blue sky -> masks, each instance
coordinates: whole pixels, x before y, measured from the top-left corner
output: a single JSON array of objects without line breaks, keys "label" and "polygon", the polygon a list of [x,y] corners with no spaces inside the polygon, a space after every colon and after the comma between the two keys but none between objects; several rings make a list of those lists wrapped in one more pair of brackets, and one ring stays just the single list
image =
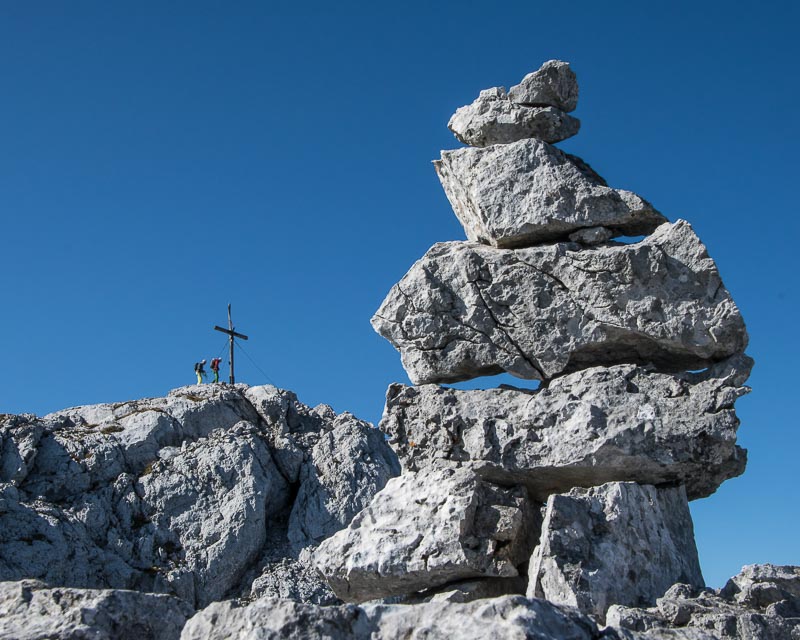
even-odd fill
[{"label": "blue sky", "polygon": [[429,162],[443,149],[460,147],[445,126],[452,112],[490,86],[511,86],[548,58],[568,59],[579,77],[581,133],[558,146],[589,161],[611,185],[637,191],[671,219],[688,219],[708,247],[747,322],[756,366],[750,381],[754,393],[739,401],[740,443],[751,451],[748,471],[692,507],[700,555],[708,584],[719,586],[748,562],[799,563],[796,381],[798,302],[793,245],[798,236],[797,167],[797,7],[791,3],[462,2],[444,3],[0,2],[0,211],[3,234],[0,412],[43,414],[66,406],[156,396],[193,381],[193,361],[218,355],[225,337],[212,330],[232,302],[236,327],[251,337],[237,357],[237,380],[253,384],[272,382],[295,391],[306,404],[326,403],[377,423],[388,383],[408,380],[392,347],[372,331],[368,321],[389,289],[434,242],[464,238]]}]

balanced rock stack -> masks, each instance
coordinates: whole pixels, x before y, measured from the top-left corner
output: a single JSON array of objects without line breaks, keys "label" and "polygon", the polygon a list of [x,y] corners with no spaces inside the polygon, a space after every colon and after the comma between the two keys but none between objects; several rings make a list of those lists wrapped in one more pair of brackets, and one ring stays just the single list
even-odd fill
[{"label": "balanced rock stack", "polygon": [[[435,244],[392,289],[371,322],[400,352],[403,364],[415,386],[390,385],[382,425],[404,467],[349,525],[319,545],[313,560],[339,598],[357,602],[389,597],[406,603],[430,600],[463,601],[507,594],[522,594],[576,607],[604,622],[609,607],[650,607],[676,582],[695,590],[703,586],[687,501],[711,495],[723,481],[744,472],[746,451],[736,446],[735,400],[749,390],[743,386],[751,367],[744,323],[703,244],[686,221],[669,222],[639,195],[611,187],[582,160],[550,145],[577,133],[579,121],[568,115],[577,105],[578,86],[569,64],[551,60],[507,92],[501,87],[483,91],[473,104],[459,109],[448,124],[458,139],[472,146],[442,153],[434,168],[469,240]],[[537,390],[503,387],[483,390],[456,390],[438,385],[502,372],[542,382]],[[627,244],[613,238],[646,235]]]}]

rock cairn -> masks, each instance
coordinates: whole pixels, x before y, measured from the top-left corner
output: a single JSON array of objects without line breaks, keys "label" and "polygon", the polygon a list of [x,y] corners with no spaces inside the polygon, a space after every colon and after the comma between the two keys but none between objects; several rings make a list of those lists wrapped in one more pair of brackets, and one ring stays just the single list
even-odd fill
[{"label": "rock cairn", "polygon": [[[549,61],[508,92],[499,87],[482,91],[474,103],[458,109],[448,126],[469,147],[443,152],[434,167],[468,240],[435,244],[393,288],[371,321],[374,328],[397,348],[413,385],[391,384],[381,425],[400,458],[404,474],[390,480],[353,522],[318,546],[312,559],[338,597],[352,603],[390,597],[394,602],[463,601],[518,593],[578,608],[603,623],[611,606],[616,617],[637,607],[651,607],[677,582],[690,594],[704,588],[687,500],[711,495],[723,481],[744,472],[747,453],[736,445],[735,400],[750,390],[744,385],[751,368],[744,323],[703,244],[686,221],[671,223],[639,195],[611,187],[585,162],[550,145],[578,133],[579,121],[568,114],[577,107],[578,83],[567,62]],[[464,391],[438,385],[503,372],[542,382],[537,391],[509,387]],[[644,612],[636,618],[641,628],[658,626],[658,615]],[[646,235],[626,243],[615,238]]]}]

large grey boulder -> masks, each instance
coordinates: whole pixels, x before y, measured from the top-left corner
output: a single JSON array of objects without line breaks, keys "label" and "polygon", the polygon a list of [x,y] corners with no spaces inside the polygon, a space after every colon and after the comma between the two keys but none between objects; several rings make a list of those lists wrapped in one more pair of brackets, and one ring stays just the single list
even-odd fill
[{"label": "large grey boulder", "polygon": [[458,468],[443,466],[401,476],[389,481],[384,489],[375,496],[369,506],[355,517],[349,526],[322,543],[313,554],[314,562],[337,596],[346,601],[361,601],[408,593],[466,578],[485,576],[513,577],[518,575],[518,566],[526,561],[538,531],[538,512],[530,502],[524,487],[501,487],[484,481],[469,467]]},{"label": "large grey boulder", "polygon": [[518,103],[536,106],[553,106],[567,112],[574,110],[577,106],[578,92],[577,78],[567,62],[556,60],[548,60],[539,69],[527,75],[519,84],[512,87],[509,92],[511,100]]},{"label": "large grey boulder", "polygon": [[185,622],[194,612],[191,606],[179,599],[168,595],[146,594],[131,591],[113,590],[86,590],[63,588],[51,588],[38,581],[28,580],[19,582],[0,582],[0,638],[20,640],[178,640]]},{"label": "large grey boulder", "polygon": [[652,605],[673,583],[680,582],[700,588],[704,586],[693,535],[692,521],[683,487],[661,488],[633,483],[609,483],[592,489],[576,488],[566,494],[554,495],[548,499],[541,537],[530,562],[528,597],[540,597],[559,604],[574,606],[604,622],[607,609],[613,604],[632,606]]},{"label": "large grey boulder", "polygon": [[242,421],[229,430],[219,430],[168,460],[157,463],[150,472],[140,478],[143,496],[143,516],[153,525],[141,529],[136,545],[152,545],[151,556],[161,559],[158,565],[166,569],[164,577],[176,594],[200,607],[220,599],[234,587],[250,564],[255,561],[265,543],[268,520],[287,508],[290,487],[279,473],[266,443],[254,425]]},{"label": "large grey boulder", "polygon": [[464,148],[441,152],[441,159],[433,163],[450,203],[469,240],[506,248],[532,245],[546,241],[563,239],[580,228],[603,226],[614,230],[617,235],[639,235],[651,232],[667,220],[646,201],[632,192],[610,188],[603,179],[582,161],[540,140],[526,139],[482,148]]},{"label": "large grey boulder", "polygon": [[374,328],[400,351],[404,366],[414,384],[453,382],[505,371],[522,378],[546,379],[592,366],[608,366],[622,362],[651,364],[668,371],[700,369],[745,349],[748,339],[742,317],[720,278],[715,264],[687,221],[661,225],[654,234],[635,244],[585,248],[571,242],[513,250],[499,250],[472,243],[451,242],[434,245],[391,290],[371,321]]},{"label": "large grey boulder", "polygon": [[241,640],[404,640],[412,638],[431,640],[589,640],[618,640],[618,636],[601,634],[592,620],[572,608],[562,607],[540,600],[528,600],[519,595],[465,603],[435,602],[417,605],[376,605],[321,607],[277,600],[264,599],[243,607],[229,601],[216,603],[196,614],[184,627],[180,640],[220,640],[234,638]]},{"label": "large grey boulder", "polygon": [[502,86],[481,91],[478,98],[472,103],[458,109],[448,123],[448,127],[460,142],[477,147],[484,147],[495,144],[505,144],[529,138],[536,138],[549,143],[555,143],[576,135],[580,127],[580,121],[553,107],[527,107],[511,101]]},{"label": "large grey boulder", "polygon": [[398,461],[379,431],[349,414],[336,415],[328,406],[306,407],[292,393],[271,387],[248,387],[244,385],[194,385],[174,390],[167,397],[72,408],[40,418],[31,415],[3,416],[0,420],[0,580],[40,579],[53,586],[129,589],[177,594],[200,606],[216,599],[252,593],[252,582],[261,578],[260,591],[271,594],[269,565],[278,575],[285,559],[296,573],[310,575],[307,586],[280,591],[280,595],[326,601],[333,597],[299,555],[302,547],[313,545],[345,525],[399,469]]},{"label": "large grey boulder", "polygon": [[664,374],[631,364],[591,368],[554,379],[546,386],[534,391],[509,388],[459,390],[432,385],[413,387],[393,383],[387,391],[385,411],[380,427],[388,434],[405,470],[416,471],[439,460],[482,464],[482,474],[500,481],[524,483],[535,498],[544,501],[549,494],[564,492],[576,486],[592,486],[611,481],[634,481],[644,484],[684,483],[690,499],[708,496],[725,480],[743,473],[747,453],[735,445],[738,422],[734,408],[736,399],[750,390],[743,386],[753,361],[745,355],[736,355],[699,373]]},{"label": "large grey boulder", "polygon": [[291,542],[298,548],[316,545],[347,525],[355,515],[369,504],[374,495],[382,489],[389,480],[401,473],[398,458],[386,444],[381,431],[349,414],[342,414],[333,420],[333,428],[325,433],[313,447],[299,474],[300,487],[290,514],[288,535]]}]

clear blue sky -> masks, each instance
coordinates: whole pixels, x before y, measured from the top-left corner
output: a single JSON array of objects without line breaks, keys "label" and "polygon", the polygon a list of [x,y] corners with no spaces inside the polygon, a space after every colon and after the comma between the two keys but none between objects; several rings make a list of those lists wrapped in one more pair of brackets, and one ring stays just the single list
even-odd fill
[{"label": "clear blue sky", "polygon": [[[710,498],[693,503],[698,546],[707,581],[717,587],[747,562],[799,563],[796,381],[798,305],[794,243],[798,237],[798,8],[791,2],[458,2],[446,3],[0,2],[0,206],[3,242],[0,411],[43,413],[74,405],[156,396],[193,381],[192,362],[221,352],[225,338],[211,327],[225,322],[226,303],[232,302],[237,329],[252,336],[244,348],[272,382],[295,391],[306,404],[326,403],[377,423],[388,383],[407,380],[396,351],[370,329],[369,319],[393,283],[435,242],[464,237],[430,165],[440,150],[460,146],[445,127],[448,117],[485,87],[513,85],[548,58],[568,59],[579,77],[581,133],[559,146],[588,160],[612,185],[637,191],[671,219],[687,218],[706,243],[747,322],[755,365],[752,394],[739,402],[740,443],[750,450],[749,469]],[[269,380],[240,352],[237,379],[254,385]]]}]

